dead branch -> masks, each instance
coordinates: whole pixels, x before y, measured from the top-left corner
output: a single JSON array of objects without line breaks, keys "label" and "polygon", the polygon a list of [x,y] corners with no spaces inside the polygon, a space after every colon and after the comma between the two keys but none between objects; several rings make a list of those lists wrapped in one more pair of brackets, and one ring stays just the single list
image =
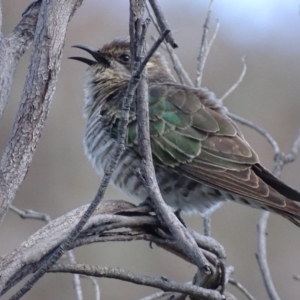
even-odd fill
[{"label": "dead branch", "polygon": [[203,31],[200,48],[199,54],[197,60],[197,65],[196,76],[195,87],[200,88],[202,79],[203,71],[206,59],[207,56],[209,52],[207,39],[207,35],[209,27],[208,27],[212,10],[212,7],[214,0],[210,0],[210,1],[205,21],[203,27]]},{"label": "dead branch", "polygon": [[168,290],[174,292],[179,292],[196,297],[201,297],[208,300],[224,300],[224,298],[218,291],[205,289],[197,286],[188,284],[180,283],[170,280],[165,277],[158,278],[135,273],[125,270],[118,268],[99,267],[91,265],[78,264],[74,265],[54,264],[48,272],[53,272],[74,273],[97,277],[103,277],[117,279],[137,284],[155,287],[164,290]]},{"label": "dead branch", "polygon": [[178,46],[174,38],[170,29],[167,21],[164,15],[162,10],[156,0],[149,0],[149,2],[156,17],[157,22],[160,28],[161,33],[168,31],[168,35],[166,36],[166,40],[172,47],[173,48],[177,48]]},{"label": "dead branch", "polygon": [[[41,0],[38,0],[31,4],[31,5],[26,11],[23,15],[22,19],[13,31],[13,32],[6,37],[4,37],[1,31],[2,20],[1,3],[0,6],[0,71],[0,119],[8,101],[11,90],[13,79],[18,62],[21,57],[29,47],[33,40],[41,4]],[[0,222],[1,224],[1,217]]]},{"label": "dead branch", "polygon": [[[23,19],[12,34],[10,38],[11,42],[17,40],[16,51],[11,65],[6,67],[12,67],[16,65],[20,56],[24,53],[31,41],[33,32],[35,32],[32,55],[28,74],[22,95],[21,102],[13,128],[11,136],[0,162],[0,224],[15,196],[17,189],[23,181],[32,160],[48,114],[53,94],[55,90],[65,36],[70,16],[74,13],[75,8],[83,0],[62,1],[54,0],[49,5],[45,2],[42,3],[39,10],[39,1],[35,2],[25,14]],[[7,82],[2,103],[5,104],[10,90],[11,83]],[[24,32],[28,32],[22,40],[18,38]],[[2,69],[1,74],[6,71]]]},{"label": "dead branch", "polygon": [[[136,207],[132,204],[121,200],[104,201],[96,210],[93,215],[88,221],[74,244],[70,245],[70,250],[76,247],[98,242],[119,241],[128,241],[143,240],[152,242],[166,250],[190,262],[190,259],[174,239],[164,224],[160,223],[156,216],[151,214],[151,208],[140,206]],[[36,271],[52,254],[72,230],[73,224],[78,222],[86,210],[87,204],[74,210],[59,218],[52,221],[39,230],[23,243],[0,261],[0,272],[2,276],[2,287],[0,296],[4,294],[17,283],[28,275]],[[218,267],[219,261],[219,257],[224,257],[225,255],[223,247],[211,238],[200,235],[190,229],[190,232],[197,244],[202,250],[212,269],[216,275],[206,282],[217,284],[220,276]],[[130,228],[130,231],[115,231],[123,228]],[[148,232],[150,228],[154,228],[156,230]]]},{"label": "dead branch", "polygon": [[239,77],[235,83],[235,84],[230,87],[228,91],[224,93],[224,94],[219,100],[222,102],[239,86],[243,80],[247,70],[246,59],[246,58],[244,55],[242,58],[243,68],[241,73]]}]

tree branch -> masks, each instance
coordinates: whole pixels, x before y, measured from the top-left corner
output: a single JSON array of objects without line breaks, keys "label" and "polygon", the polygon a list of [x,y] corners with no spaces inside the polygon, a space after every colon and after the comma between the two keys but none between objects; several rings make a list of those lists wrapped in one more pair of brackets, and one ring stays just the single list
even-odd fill
[{"label": "tree branch", "polygon": [[[146,187],[153,204],[156,212],[160,219],[164,221],[175,238],[187,254],[203,273],[210,274],[209,264],[204,255],[200,252],[198,247],[191,235],[167,206],[162,197],[156,180],[155,171],[153,165],[149,134],[150,132],[149,126],[148,97],[148,88],[145,76],[142,73],[141,79],[136,92],[137,102],[138,137],[140,148],[140,153],[142,157],[142,161],[141,168]],[[143,34],[142,33],[146,30],[138,28],[138,24],[143,24],[140,20],[144,14],[142,10],[140,16],[134,16],[135,20],[131,18],[136,24],[130,28],[135,28],[134,41],[133,39],[134,46],[130,48],[137,49],[136,56],[131,56],[135,58],[134,67],[135,69],[141,64],[142,60],[137,54],[143,52],[138,49],[145,49]],[[148,55],[154,53],[162,41],[167,32],[165,32],[157,42],[153,45],[148,54]]]},{"label": "tree branch", "polygon": [[[138,300],[153,300],[160,299],[164,297],[169,296],[173,294],[173,292],[165,292],[161,291],[163,292],[158,292],[148,296],[144,297]],[[171,299],[170,297],[169,299]]]},{"label": "tree branch", "polygon": [[[72,9],[72,1],[61,10],[61,5],[56,5],[58,1],[52,1],[50,6],[43,2],[38,18],[36,33],[34,40],[34,45],[29,68],[29,73],[26,79],[25,86],[22,96],[20,107],[13,127],[13,131],[0,162],[0,224],[15,196],[17,189],[23,181],[33,157],[38,142],[48,113],[57,80],[65,35],[68,22],[65,17],[65,14],[71,13],[70,8]],[[13,41],[18,38],[21,30],[25,30],[24,27],[29,29],[25,35],[23,51],[28,45],[32,32],[32,27],[38,11],[38,2],[36,2],[25,15],[9,40]],[[34,11],[33,18],[30,12]]]},{"label": "tree branch", "polygon": [[[83,296],[82,288],[80,280],[80,276],[78,274],[74,274],[73,279],[73,283],[76,294],[76,296],[77,300],[82,300],[84,299]],[[70,251],[67,252],[67,256],[69,257],[69,260],[71,264],[76,264],[76,261],[74,253],[71,249]]]},{"label": "tree branch", "polygon": [[[128,241],[143,240],[153,242],[158,246],[191,263],[191,261],[171,235],[166,227],[158,221],[156,217],[149,214],[152,211],[142,206],[135,207],[133,204],[120,200],[105,201],[98,207],[93,215],[88,221],[80,235],[68,250],[92,243],[114,241]],[[86,205],[76,209],[57,219],[52,221],[34,234],[27,240],[0,261],[1,285],[0,290],[2,295],[26,276],[36,271],[51,255],[60,244],[69,234],[72,230],[73,224],[78,222],[84,213],[88,205]],[[217,283],[220,276],[218,266],[219,262],[217,258],[225,256],[224,249],[214,239],[200,235],[190,229],[190,232],[198,245],[202,250],[206,258],[210,263],[212,269],[216,270],[216,276],[210,279]],[[124,228],[130,228],[130,231],[116,231]]]},{"label": "tree branch", "polygon": [[243,56],[242,58],[243,68],[241,73],[239,77],[235,83],[235,84],[230,87],[228,91],[224,93],[224,95],[218,100],[222,102],[240,85],[240,84],[243,80],[247,70],[247,67],[245,59],[247,57]]},{"label": "tree branch", "polygon": [[0,42],[2,38],[2,16],[3,18],[2,13],[2,1],[0,0]]},{"label": "tree branch", "polygon": [[[269,217],[269,212],[262,212],[258,225],[258,251],[256,257],[264,282],[268,295],[271,300],[281,300],[276,290],[272,279],[267,260],[266,239],[267,226],[267,222]],[[300,127],[297,134],[297,135],[292,145],[291,150],[287,153],[281,153],[279,148],[277,154],[275,151],[273,174],[277,177],[279,177],[282,170],[285,165],[292,162],[296,160],[299,149],[300,143]]]},{"label": "tree branch", "polygon": [[49,271],[54,273],[58,272],[69,273],[75,273],[90,276],[99,277],[112,278],[134,283],[136,284],[150,286],[164,290],[183,293],[197,297],[201,297],[208,300],[219,300],[224,299],[222,295],[217,291],[205,289],[197,286],[188,284],[180,283],[170,280],[165,277],[161,277],[159,278],[135,273],[125,270],[118,268],[99,267],[91,265],[79,264],[74,265],[68,264],[56,264],[51,267]]},{"label": "tree branch", "polygon": [[168,35],[166,36],[166,40],[172,47],[173,48],[177,48],[178,46],[178,44],[176,43],[172,33],[165,17],[161,8],[157,2],[156,0],[149,0],[149,2],[156,17],[156,19],[160,28],[160,32],[162,33],[166,31],[168,31]]},{"label": "tree branch", "polygon": [[[8,101],[11,90],[13,79],[18,62],[21,57],[29,47],[32,43],[36,27],[41,1],[35,1],[26,11],[23,15],[22,19],[10,35],[5,38],[0,32],[0,119]],[[0,24],[2,18],[1,9],[0,5]],[[0,224],[1,222],[1,213],[0,215]]]},{"label": "tree branch", "polygon": [[26,219],[34,219],[42,221],[48,223],[52,220],[51,219],[49,215],[44,213],[38,212],[31,210],[29,210],[23,211],[14,206],[10,205],[12,206],[9,207],[11,211],[12,211],[21,217],[21,218]]},{"label": "tree branch", "polygon": [[[11,210],[20,216],[21,218],[26,219],[33,219],[42,221],[48,224],[52,221],[49,215],[47,214],[30,210],[23,211],[14,206],[10,206],[10,210]],[[73,277],[73,282],[77,297],[78,300],[83,300],[82,288],[81,285],[80,281],[80,277],[78,274],[74,274]],[[67,252],[67,253],[70,263],[75,264],[76,262],[75,256],[72,250],[71,250]]]},{"label": "tree branch", "polygon": [[85,276],[81,275],[80,277],[85,278],[83,279],[87,279],[91,281],[94,288],[95,294],[95,300],[99,300],[101,299],[101,295],[100,288],[98,282],[94,277],[90,276]]},{"label": "tree branch", "polygon": [[254,298],[242,284],[235,279],[230,277],[228,282],[232,285],[236,286],[236,288],[240,290],[246,297],[249,300],[255,300]]},{"label": "tree branch", "polygon": [[207,33],[209,28],[208,26],[210,21],[210,17],[214,0],[210,0],[206,18],[203,27],[203,31],[200,48],[199,54],[197,60],[197,67],[196,76],[195,87],[200,88],[201,86],[202,76],[206,58],[209,51],[208,49],[207,42]]},{"label": "tree branch", "polygon": [[[181,84],[184,84],[191,87],[193,86],[193,83],[189,76],[183,67],[180,61],[173,48],[165,41],[164,42],[164,48],[168,53],[170,57],[175,71]],[[146,4],[146,8],[149,16],[151,20],[159,34],[161,34],[161,33],[160,29],[153,16],[148,6]],[[151,37],[155,42],[156,40],[157,39],[152,36]]]},{"label": "tree branch", "polygon": [[275,154],[276,155],[280,153],[280,149],[277,142],[276,141],[266,130],[259,126],[255,124],[251,121],[245,119],[232,113],[228,112],[227,115],[234,120],[244,125],[253,129],[263,136],[271,146]]},{"label": "tree branch", "polygon": [[[65,241],[60,245],[52,255],[32,277],[20,291],[10,299],[12,300],[16,300],[23,296],[26,292],[32,288],[32,287],[62,255],[64,251],[68,249],[73,242],[74,242],[80,231],[86,223],[97,207],[101,201],[103,197],[110,180],[112,174],[125,148],[126,130],[128,124],[129,118],[130,103],[132,102],[133,96],[140,79],[140,75],[147,62],[145,59],[137,71],[133,73],[129,82],[127,90],[123,100],[122,115],[119,126],[119,130],[118,141],[116,149],[114,154],[106,170],[100,186],[96,196],[76,226]],[[151,57],[149,55],[148,59]],[[75,2],[73,5],[77,3]]]}]

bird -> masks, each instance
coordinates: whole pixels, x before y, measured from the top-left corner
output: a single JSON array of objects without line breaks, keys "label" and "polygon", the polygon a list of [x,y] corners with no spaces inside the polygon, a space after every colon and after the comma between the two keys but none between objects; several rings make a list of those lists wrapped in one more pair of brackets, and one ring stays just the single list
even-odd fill
[{"label": "bird", "polygon": [[[157,181],[164,201],[175,211],[179,211],[207,216],[228,200],[278,214],[300,227],[300,193],[271,174],[260,162],[257,154],[246,140],[238,126],[228,115],[228,110],[213,93],[204,88],[194,88],[177,83],[164,56],[156,51],[146,64],[148,91],[150,138],[152,155]],[[84,138],[84,152],[99,175],[103,175],[117,144],[119,122],[121,117],[122,103],[131,75],[130,38],[116,38],[97,50],[81,45],[72,46],[90,54],[92,59],[80,56],[69,57],[87,65],[84,84],[84,116],[87,122]],[[149,195],[141,177],[140,170],[141,157],[138,145],[138,129],[135,105],[131,103],[125,149],[111,178],[111,183],[130,197],[141,202],[147,201]]]}]

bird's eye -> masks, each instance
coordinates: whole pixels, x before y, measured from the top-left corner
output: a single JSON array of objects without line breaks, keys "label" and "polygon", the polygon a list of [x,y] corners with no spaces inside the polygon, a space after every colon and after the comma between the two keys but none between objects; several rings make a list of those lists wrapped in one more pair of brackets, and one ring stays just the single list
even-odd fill
[{"label": "bird's eye", "polygon": [[130,56],[127,54],[121,54],[118,58],[118,60],[122,63],[128,63],[130,60]]}]

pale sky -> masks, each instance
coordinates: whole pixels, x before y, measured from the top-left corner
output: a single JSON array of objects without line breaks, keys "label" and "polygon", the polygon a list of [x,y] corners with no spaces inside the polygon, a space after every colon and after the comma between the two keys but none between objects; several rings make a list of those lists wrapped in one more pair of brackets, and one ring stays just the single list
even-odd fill
[{"label": "pale sky", "polygon": [[[297,0],[235,0],[215,0],[213,6],[213,17],[218,18],[220,21],[222,26],[230,26],[230,34],[229,36],[243,43],[252,43],[264,38],[268,35],[272,35],[276,34],[280,37],[283,30],[285,36],[290,38],[294,37],[299,38],[300,34],[300,21],[299,8],[300,2]],[[194,5],[199,6],[199,10],[208,6],[209,1],[194,0]],[[245,32],[252,32],[252,34],[245,34]]]}]

